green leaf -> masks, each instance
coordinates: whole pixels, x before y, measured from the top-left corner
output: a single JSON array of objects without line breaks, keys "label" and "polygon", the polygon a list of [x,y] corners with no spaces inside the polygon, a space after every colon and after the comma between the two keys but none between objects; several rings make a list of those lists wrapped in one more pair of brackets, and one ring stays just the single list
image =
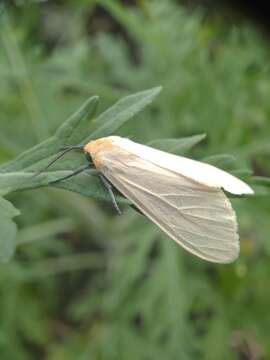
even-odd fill
[{"label": "green leaf", "polygon": [[251,170],[247,168],[239,168],[241,169],[236,169],[231,171],[232,174],[236,176],[241,178],[245,178],[250,179],[250,178],[252,175],[252,170]]},{"label": "green leaf", "polygon": [[[107,201],[111,202],[111,198],[108,192],[104,188],[104,186],[100,179],[97,175],[97,170],[90,170],[83,173],[73,178],[58,183],[52,186],[79,193],[84,196]],[[116,196],[117,202],[121,204],[129,204],[129,201],[120,195],[116,195],[116,191],[114,191]]]},{"label": "green leaf", "polygon": [[35,173],[25,170],[17,171],[4,173],[0,173],[0,195],[2,196],[14,191],[30,189],[45,186],[50,182],[56,180],[60,177],[63,177],[71,173],[68,171],[59,171],[45,172],[37,176],[33,176]]},{"label": "green leaf", "polygon": [[0,172],[12,172],[34,167],[35,171],[39,169],[38,164],[43,160],[48,160],[50,156],[51,156],[58,152],[60,148],[64,146],[77,144],[85,135],[88,131],[89,127],[89,120],[95,115],[99,99],[97,96],[93,96],[86,101],[77,112],[76,112],[68,119],[64,123],[56,132],[55,135],[21,154],[14,160],[0,167]]},{"label": "green leaf", "polygon": [[160,92],[162,88],[160,87],[156,87],[151,89],[139,92],[132,95],[127,96],[120,100],[118,102],[103,113],[94,121],[93,121],[89,131],[90,135],[86,138],[85,143],[92,139],[108,136],[112,134],[121,126],[127,121],[133,117],[139,112],[146,106],[151,103],[154,99]]},{"label": "green leaf", "polygon": [[[98,97],[94,96],[87,100],[78,111],[65,122],[56,132],[52,137],[20,155],[15,160],[3,165],[0,169],[0,196],[14,191],[35,188],[48,185],[52,181],[56,180],[72,173],[79,166],[79,158],[74,157],[55,165],[52,171],[46,171],[37,176],[33,176],[50,162],[63,146],[85,143],[86,134],[90,134],[87,139],[95,138],[109,135],[135,115],[155,98],[162,88],[155,88],[125,97],[102,114],[91,124],[89,122],[95,115],[98,103]],[[1,230],[0,245],[0,261],[6,261],[11,258],[15,250],[15,241],[17,230],[16,224],[12,220],[18,213],[11,203],[1,198],[0,207],[0,226]],[[106,200],[110,200],[110,197],[104,189],[98,177],[95,170],[90,170],[71,179],[53,185],[88,196]],[[123,202],[128,202],[124,199],[119,197],[118,201]]]},{"label": "green leaf", "polygon": [[224,168],[228,168],[233,166],[235,164],[236,160],[236,159],[233,155],[227,154],[217,154],[219,155],[214,155],[203,158],[202,161],[206,162],[212,165]]},{"label": "green leaf", "polygon": [[[61,147],[68,145],[75,145],[87,133],[89,126],[89,120],[95,115],[98,103],[98,97],[95,96],[90,98],[82,105],[80,109],[76,112],[68,119],[64,123],[56,132],[55,135],[23,153],[14,160],[4,165],[0,169],[0,195],[3,195],[13,191],[35,188],[47,185],[48,183],[66,175],[72,171],[62,171],[61,167],[55,166],[54,170],[58,169],[59,171],[46,172],[36,177],[32,176],[44,168],[54,157]],[[73,164],[70,162],[70,169],[72,169]]]},{"label": "green leaf", "polygon": [[[13,191],[36,188],[48,185],[52,181],[62,178],[70,174],[80,166],[85,160],[81,154],[68,156],[53,166],[52,170],[44,172],[37,176],[33,176],[47,166],[63,146],[83,144],[92,139],[99,137],[104,137],[111,134],[140,111],[154,99],[161,90],[161,86],[152,89],[140,92],[125,97],[118,102],[95,119],[93,119],[96,113],[98,98],[97,96],[92,97],[85,102],[80,109],[65,122],[56,132],[54,136],[22,154],[16,159],[5,165],[0,168],[0,195],[4,195]],[[91,197],[108,200],[111,198],[108,195],[96,174],[96,170],[88,170],[88,171],[73,178],[53,185]],[[120,201],[126,202],[121,196]],[[86,139],[86,134],[89,134]]]},{"label": "green leaf", "polygon": [[10,202],[3,198],[0,198],[0,211],[6,216],[12,218],[16,216],[20,215],[20,214],[19,210],[14,207]]},{"label": "green leaf", "polygon": [[12,218],[19,215],[19,211],[8,201],[0,197],[0,227],[1,231],[0,236],[0,262],[8,262],[15,252],[16,242],[17,227]]},{"label": "green leaf", "polygon": [[262,176],[255,176],[251,178],[252,183],[252,187],[255,191],[255,196],[258,197],[265,197],[270,195],[270,178]]},{"label": "green leaf", "polygon": [[207,134],[200,134],[198,135],[181,138],[164,139],[160,139],[151,141],[148,145],[159,149],[159,150],[171,152],[176,154],[183,155],[187,153],[192,147],[196,145],[204,139],[205,139],[206,135]]},{"label": "green leaf", "polygon": [[255,176],[252,178],[252,182],[257,185],[261,185],[267,187],[269,187],[270,189],[270,178],[261,176]]}]

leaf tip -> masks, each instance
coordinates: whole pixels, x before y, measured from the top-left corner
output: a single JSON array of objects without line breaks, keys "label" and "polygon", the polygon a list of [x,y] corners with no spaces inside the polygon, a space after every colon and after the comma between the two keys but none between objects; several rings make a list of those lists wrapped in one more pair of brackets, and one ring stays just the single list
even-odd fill
[{"label": "leaf tip", "polygon": [[163,89],[164,88],[160,85],[161,86],[157,86],[151,89],[151,90],[157,94],[159,94]]}]

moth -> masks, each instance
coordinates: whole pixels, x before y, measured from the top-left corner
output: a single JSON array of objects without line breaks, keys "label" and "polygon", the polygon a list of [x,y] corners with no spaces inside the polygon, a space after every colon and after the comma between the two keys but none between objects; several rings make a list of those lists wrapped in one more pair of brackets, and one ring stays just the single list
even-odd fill
[{"label": "moth", "polygon": [[64,180],[76,175],[94,166],[100,173],[101,180],[109,192],[116,210],[121,213],[112,190],[115,188],[128,199],[137,209],[154,223],[171,238],[188,251],[201,258],[215,263],[230,263],[239,256],[239,240],[236,216],[231,204],[224,191],[235,195],[254,194],[252,188],[240,179],[212,165],[158,150],[154,148],[134,142],[126,138],[115,136],[110,136],[91,141],[85,145],[67,147],[64,151],[53,163],[67,152],[76,149],[81,149],[86,154],[87,164],[69,175],[56,181]]}]

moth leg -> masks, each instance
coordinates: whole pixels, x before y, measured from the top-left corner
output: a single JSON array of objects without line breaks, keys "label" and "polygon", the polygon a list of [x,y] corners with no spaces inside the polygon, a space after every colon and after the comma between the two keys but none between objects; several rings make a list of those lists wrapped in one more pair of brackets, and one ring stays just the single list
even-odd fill
[{"label": "moth leg", "polygon": [[122,213],[119,207],[115,198],[115,196],[113,192],[111,183],[108,181],[104,175],[100,174],[100,178],[103,184],[109,193],[110,197],[111,197],[112,203],[115,209],[119,215],[122,215]]},{"label": "moth leg", "polygon": [[49,182],[49,184],[55,184],[62,181],[66,180],[81,173],[90,168],[89,164],[87,164],[87,166],[80,167],[80,168],[76,170],[72,173],[59,179]]}]

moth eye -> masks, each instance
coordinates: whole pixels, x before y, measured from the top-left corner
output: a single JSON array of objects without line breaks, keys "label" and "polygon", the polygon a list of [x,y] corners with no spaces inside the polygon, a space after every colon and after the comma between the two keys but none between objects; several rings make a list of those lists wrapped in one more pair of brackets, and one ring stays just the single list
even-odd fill
[{"label": "moth eye", "polygon": [[92,158],[90,154],[91,153],[86,152],[88,153],[85,153],[85,154],[87,161],[92,163],[93,161],[92,162]]}]

